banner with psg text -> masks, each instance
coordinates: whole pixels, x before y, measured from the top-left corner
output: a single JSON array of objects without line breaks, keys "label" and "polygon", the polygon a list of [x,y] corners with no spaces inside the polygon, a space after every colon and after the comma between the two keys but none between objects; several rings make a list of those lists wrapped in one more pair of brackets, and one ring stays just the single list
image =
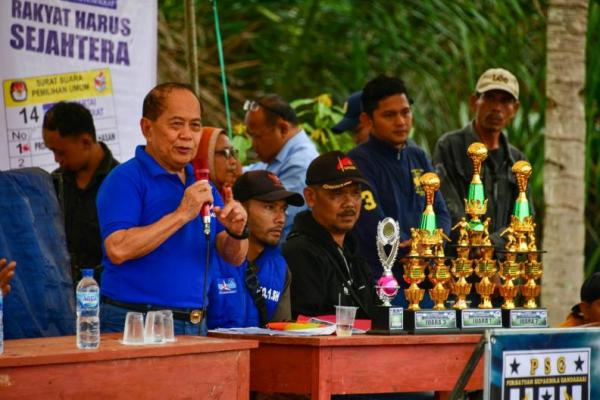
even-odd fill
[{"label": "banner with psg text", "polygon": [[600,399],[600,328],[566,328],[564,329],[519,329],[487,331],[488,347],[486,354],[486,370],[485,399],[492,400],[589,400]]},{"label": "banner with psg text", "polygon": [[79,102],[89,108],[94,118],[98,139],[106,143],[118,160],[124,161],[132,157],[136,145],[143,142],[139,127],[143,97],[156,81],[157,21],[157,0],[1,0],[0,5],[0,78],[3,92],[0,96],[0,170],[38,166],[50,171],[57,167],[52,154],[44,145],[42,138],[42,125],[44,114],[57,101],[72,101]]}]

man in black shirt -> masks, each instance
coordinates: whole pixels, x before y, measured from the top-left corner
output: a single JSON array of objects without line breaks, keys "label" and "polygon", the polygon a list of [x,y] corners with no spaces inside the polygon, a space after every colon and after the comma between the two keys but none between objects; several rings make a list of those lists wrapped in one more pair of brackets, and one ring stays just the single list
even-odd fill
[{"label": "man in black shirt", "polygon": [[305,200],[311,210],[302,212],[296,215],[291,231],[282,249],[292,274],[291,293],[292,316],[296,317],[300,314],[309,316],[335,314],[334,305],[338,304],[358,307],[357,318],[369,318],[374,301],[374,287],[370,268],[364,259],[358,253],[358,243],[351,231],[359,217],[361,206],[361,185],[369,185],[351,159],[337,150],[318,156],[308,167],[304,192]]},{"label": "man in black shirt", "polygon": [[113,157],[108,147],[104,143],[96,141],[96,132],[91,112],[81,104],[68,102],[59,102],[46,112],[43,123],[43,137],[46,147],[52,151],[59,168],[53,172],[53,176],[59,201],[64,215],[67,244],[71,259],[72,278],[74,283],[81,279],[80,269],[85,268],[95,268],[94,278],[99,282],[100,278],[102,253],[100,235],[96,207],[96,195],[101,184],[110,171],[119,164]]},{"label": "man in black shirt", "polygon": [[[486,217],[492,218],[489,230],[491,238],[496,246],[501,247],[504,240],[498,235],[510,222],[510,218],[518,192],[517,182],[511,170],[514,162],[525,159],[524,154],[509,144],[506,134],[502,132],[511,122],[519,107],[519,85],[515,76],[508,71],[500,68],[493,68],[484,72],[477,82],[475,92],[470,99],[470,108],[474,115],[473,121],[460,130],[445,133],[438,141],[434,149],[433,164],[441,179],[441,189],[454,225],[465,215],[464,204],[473,172],[472,164],[467,155],[467,149],[473,142],[481,142],[488,148],[488,156],[483,165],[481,177],[484,185],[486,199],[488,199]],[[530,198],[529,205],[534,205]]]}]

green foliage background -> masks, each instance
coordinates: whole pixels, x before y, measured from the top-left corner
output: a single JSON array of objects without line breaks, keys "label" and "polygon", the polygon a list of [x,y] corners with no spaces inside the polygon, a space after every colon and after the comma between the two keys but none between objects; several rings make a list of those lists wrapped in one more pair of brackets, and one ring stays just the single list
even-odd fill
[{"label": "green foliage background", "polygon": [[[347,95],[361,88],[366,81],[380,73],[394,74],[405,79],[414,100],[414,139],[428,151],[432,150],[437,138],[444,132],[460,127],[469,121],[467,102],[479,75],[488,67],[501,66],[513,72],[521,83],[520,110],[508,132],[511,142],[526,153],[534,168],[532,184],[538,215],[543,214],[543,137],[544,133],[546,24],[547,0],[424,0],[370,0],[227,0],[218,2],[233,117],[238,124],[243,118],[242,104],[245,99],[274,92],[295,103],[306,126],[322,150],[336,147],[347,148],[352,144],[347,136],[334,137],[329,130],[340,114],[340,108]],[[587,271],[600,270],[600,172],[600,106],[600,0],[591,0],[589,12],[586,99],[587,137],[587,198],[586,255]],[[196,0],[199,48],[201,95],[205,111],[204,119],[207,124],[225,126],[211,0]],[[186,80],[183,4],[180,0],[162,0],[159,12],[159,80]],[[333,107],[316,98],[322,94],[329,94],[333,100]],[[235,141],[241,146],[248,145],[241,135]],[[243,126],[235,130],[243,136]]]}]

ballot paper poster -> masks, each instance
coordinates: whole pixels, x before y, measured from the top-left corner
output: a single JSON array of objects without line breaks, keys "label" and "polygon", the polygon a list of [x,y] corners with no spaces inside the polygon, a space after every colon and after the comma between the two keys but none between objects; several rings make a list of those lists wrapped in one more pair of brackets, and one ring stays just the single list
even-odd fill
[{"label": "ballot paper poster", "polygon": [[600,329],[594,328],[568,329],[516,330],[495,330],[487,332],[488,344],[486,355],[486,371],[485,398],[491,400],[585,400],[600,399]]},{"label": "ballot paper poster", "polygon": [[57,167],[53,155],[43,144],[42,125],[45,112],[58,101],[71,101],[81,103],[89,109],[93,116],[98,140],[105,142],[118,160],[125,161],[133,156],[136,145],[144,141],[139,129],[143,97],[156,81],[157,3],[153,0],[2,0],[0,4],[0,76],[3,92],[0,98],[0,170],[37,166],[50,171]]}]

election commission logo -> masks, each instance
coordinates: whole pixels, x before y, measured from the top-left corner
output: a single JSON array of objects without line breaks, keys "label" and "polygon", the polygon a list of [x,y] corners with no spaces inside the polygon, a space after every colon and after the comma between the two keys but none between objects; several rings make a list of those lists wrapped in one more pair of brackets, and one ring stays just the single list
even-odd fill
[{"label": "election commission logo", "polygon": [[576,348],[574,349],[556,349],[545,351],[541,350],[533,351],[503,351],[502,400],[590,400],[590,348]]}]

